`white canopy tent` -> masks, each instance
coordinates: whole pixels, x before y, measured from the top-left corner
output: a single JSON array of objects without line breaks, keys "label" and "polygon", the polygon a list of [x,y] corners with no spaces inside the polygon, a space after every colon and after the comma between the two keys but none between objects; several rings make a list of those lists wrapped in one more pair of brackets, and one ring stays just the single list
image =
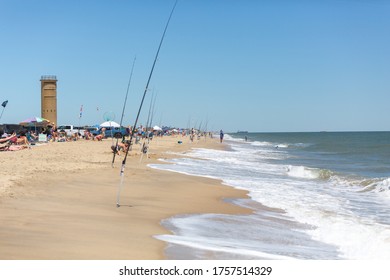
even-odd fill
[{"label": "white canopy tent", "polygon": [[100,127],[119,127],[121,126],[117,123],[113,121],[107,121],[102,123],[101,122]]}]

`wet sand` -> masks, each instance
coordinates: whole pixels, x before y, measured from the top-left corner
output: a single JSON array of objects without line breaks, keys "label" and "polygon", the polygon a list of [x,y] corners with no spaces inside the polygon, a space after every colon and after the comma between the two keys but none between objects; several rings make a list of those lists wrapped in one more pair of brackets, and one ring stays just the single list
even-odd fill
[{"label": "wet sand", "polygon": [[165,243],[154,238],[155,235],[170,233],[160,225],[161,220],[178,214],[209,213],[222,213],[235,214],[250,213],[247,209],[225,202],[224,199],[246,197],[246,193],[223,185],[217,180],[179,174],[149,168],[146,164],[158,162],[159,158],[178,157],[177,153],[184,153],[192,148],[203,147],[218,149],[224,148],[216,139],[202,139],[193,143],[186,138],[171,136],[155,139],[151,142],[149,158],[144,157],[140,163],[140,146],[136,145],[127,160],[122,191],[120,198],[121,207],[116,207],[117,190],[120,183],[120,166],[124,155],[117,156],[114,168],[111,167],[112,155],[110,148],[112,142],[109,138],[101,142],[79,140],[75,142],[59,143],[50,143],[21,151],[0,153],[1,172],[0,189],[0,259],[70,259],[74,260],[85,259],[164,259]]}]

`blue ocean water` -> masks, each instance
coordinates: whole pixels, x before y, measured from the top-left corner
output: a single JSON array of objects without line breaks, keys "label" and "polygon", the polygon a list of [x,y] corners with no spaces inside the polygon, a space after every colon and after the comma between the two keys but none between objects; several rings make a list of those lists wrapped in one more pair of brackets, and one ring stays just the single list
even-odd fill
[{"label": "blue ocean water", "polygon": [[155,237],[168,242],[166,253],[169,258],[208,259],[390,259],[390,132],[325,132],[321,133],[255,133],[226,135],[227,150],[218,150],[194,148],[184,157],[168,160],[169,164],[154,164],[150,167],[193,175],[220,179],[227,185],[248,191],[251,198],[230,201],[254,210],[252,215],[223,215],[219,214],[189,215],[177,216],[166,220],[162,223],[172,231],[173,235],[164,235]]}]

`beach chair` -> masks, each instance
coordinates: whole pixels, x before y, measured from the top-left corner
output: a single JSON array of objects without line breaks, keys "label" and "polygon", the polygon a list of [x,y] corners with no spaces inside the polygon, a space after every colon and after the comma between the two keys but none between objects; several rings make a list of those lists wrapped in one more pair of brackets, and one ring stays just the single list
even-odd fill
[{"label": "beach chair", "polygon": [[47,135],[46,134],[42,134],[42,133],[38,135],[38,142],[43,142],[47,143],[48,142]]}]

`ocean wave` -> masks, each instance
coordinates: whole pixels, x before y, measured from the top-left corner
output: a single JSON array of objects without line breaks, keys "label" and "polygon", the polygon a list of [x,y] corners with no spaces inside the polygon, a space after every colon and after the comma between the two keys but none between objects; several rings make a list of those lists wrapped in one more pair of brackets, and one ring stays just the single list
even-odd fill
[{"label": "ocean wave", "polygon": [[294,166],[290,165],[286,167],[286,172],[288,176],[296,178],[307,179],[317,179],[329,181],[332,185],[337,186],[342,186],[352,188],[356,188],[356,192],[367,192],[386,193],[390,198],[390,178],[363,178],[350,175],[337,174],[330,170],[325,169],[311,168],[303,166]]},{"label": "ocean wave", "polygon": [[376,183],[376,187],[375,189],[379,192],[390,192],[390,178],[386,178],[388,179],[385,179],[381,181],[377,184]]},{"label": "ocean wave", "polygon": [[253,141],[255,142],[251,142],[252,147],[253,146],[266,147],[275,147],[277,146],[273,143],[264,141]]},{"label": "ocean wave", "polygon": [[319,179],[326,180],[330,179],[333,175],[333,172],[329,170],[325,169],[310,168],[303,166],[295,166],[289,165],[287,168],[287,172],[288,176],[295,177],[295,178],[312,179]]},{"label": "ocean wave", "polygon": [[[232,136],[228,134],[224,134],[224,140],[232,141],[236,141],[239,142],[245,141],[245,140],[241,138],[237,138],[233,137]],[[216,138],[220,136],[218,135],[213,136],[216,137]]]},{"label": "ocean wave", "polygon": [[390,198],[390,178],[386,178],[386,179],[369,180],[373,182],[371,182],[365,186],[364,187],[364,188],[359,191],[362,192],[372,192],[383,193],[389,196]]},{"label": "ocean wave", "polygon": [[281,149],[285,148],[289,148],[290,144],[279,144],[275,145],[275,148],[283,148]]},{"label": "ocean wave", "polygon": [[334,175],[330,177],[330,180],[333,185],[337,185],[352,188],[356,188],[358,193],[372,192],[381,193],[386,193],[390,195],[390,178],[365,178],[353,176]]},{"label": "ocean wave", "polygon": [[264,147],[269,147],[277,149],[303,149],[311,146],[314,144],[308,143],[284,143],[276,142],[258,141],[253,141],[255,142],[251,142],[252,147],[253,146]]},{"label": "ocean wave", "polygon": [[235,142],[236,143],[238,144],[247,143],[253,147],[268,148],[270,148],[274,150],[280,149],[284,150],[289,149],[303,149],[315,145],[312,143],[304,143],[300,142],[296,143],[280,142],[267,141],[251,140],[250,134],[247,139],[246,139],[236,136],[237,135],[232,136],[228,134],[225,134],[225,140],[228,140],[231,144]]}]

